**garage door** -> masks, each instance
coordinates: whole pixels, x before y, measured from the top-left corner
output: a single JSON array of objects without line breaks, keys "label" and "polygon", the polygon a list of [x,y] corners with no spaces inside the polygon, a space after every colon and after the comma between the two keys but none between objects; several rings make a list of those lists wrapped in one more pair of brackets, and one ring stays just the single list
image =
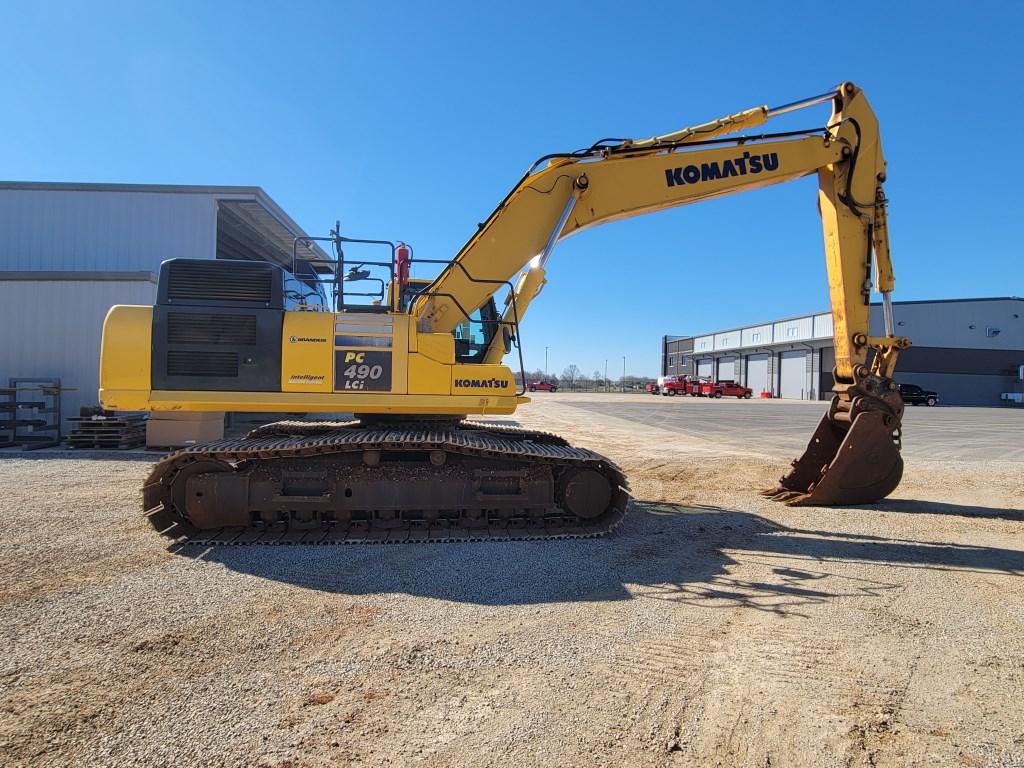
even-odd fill
[{"label": "garage door", "polygon": [[721,358],[718,362],[718,372],[717,381],[736,380],[736,358]]},{"label": "garage door", "polygon": [[698,360],[697,365],[697,376],[703,378],[713,378],[713,359],[706,359]]},{"label": "garage door", "polygon": [[821,365],[818,399],[830,399],[832,396],[832,389],[834,385],[833,371],[835,366],[835,352],[833,347],[826,347],[821,349]]},{"label": "garage door", "polygon": [[755,397],[759,395],[762,391],[769,390],[768,373],[768,354],[756,354],[748,356],[747,361],[747,378],[745,386],[751,388]]},{"label": "garage door", "polygon": [[802,399],[808,397],[806,390],[806,361],[807,353],[803,351],[781,352],[780,379],[780,398]]}]

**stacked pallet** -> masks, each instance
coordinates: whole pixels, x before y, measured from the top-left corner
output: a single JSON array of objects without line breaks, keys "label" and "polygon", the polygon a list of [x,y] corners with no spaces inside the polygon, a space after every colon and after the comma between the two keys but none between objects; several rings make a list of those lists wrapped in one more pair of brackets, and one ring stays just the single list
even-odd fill
[{"label": "stacked pallet", "polygon": [[93,415],[69,419],[74,425],[68,439],[70,446],[75,449],[127,449],[141,446],[145,442],[146,426],[146,418],[141,415]]}]

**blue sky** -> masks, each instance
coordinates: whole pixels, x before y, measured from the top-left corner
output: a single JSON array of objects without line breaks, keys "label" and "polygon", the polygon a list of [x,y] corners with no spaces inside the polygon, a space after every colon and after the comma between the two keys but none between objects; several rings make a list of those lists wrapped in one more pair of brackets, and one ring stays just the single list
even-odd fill
[{"label": "blue sky", "polygon": [[[423,257],[450,258],[537,156],[575,149],[603,136],[647,137],[765,103],[775,105],[820,92],[845,78],[861,84],[880,117],[889,170],[890,228],[899,300],[1022,294],[1024,271],[1020,234],[1021,183],[1015,131],[1024,121],[1020,87],[1024,3],[761,3],[632,5],[619,3],[102,3],[0,3],[0,176],[13,180],[260,185],[310,233],[324,234],[338,217],[348,235],[409,241]],[[825,308],[827,296],[814,179],[620,222],[580,234],[559,245],[549,265],[549,284],[523,326],[527,367],[543,367],[546,345],[553,373],[569,365],[620,372],[624,354],[631,374],[657,374],[661,334],[693,333]],[[781,127],[822,125],[829,110],[824,106]]]}]

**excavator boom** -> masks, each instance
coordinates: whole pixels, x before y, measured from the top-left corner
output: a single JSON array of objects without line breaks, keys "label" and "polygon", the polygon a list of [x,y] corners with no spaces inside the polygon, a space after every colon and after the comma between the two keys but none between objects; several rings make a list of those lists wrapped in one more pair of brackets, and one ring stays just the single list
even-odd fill
[{"label": "excavator boom", "polygon": [[[450,331],[464,319],[452,296],[464,307],[479,307],[493,292],[493,286],[480,280],[510,281],[539,254],[548,255],[553,242],[598,224],[756,189],[817,173],[832,310],[834,315],[837,369],[841,378],[849,379],[856,365],[865,363],[867,354],[868,311],[872,279],[872,251],[878,254],[878,288],[886,297],[894,288],[882,189],[885,173],[877,120],[861,90],[847,82],[831,93],[779,108],[757,107],[710,123],[652,139],[599,147],[576,156],[552,156],[544,167],[526,175],[444,270],[413,310],[423,330]],[[833,101],[833,112],[826,126],[814,134],[745,136],[730,140],[717,138],[727,133],[762,124],[772,116],[826,101]],[[518,297],[520,319],[532,297]]]}]

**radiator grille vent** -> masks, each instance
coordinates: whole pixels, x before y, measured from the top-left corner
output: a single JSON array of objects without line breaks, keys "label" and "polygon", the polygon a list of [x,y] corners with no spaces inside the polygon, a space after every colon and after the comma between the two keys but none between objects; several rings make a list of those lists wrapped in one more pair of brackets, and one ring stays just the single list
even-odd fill
[{"label": "radiator grille vent", "polygon": [[167,357],[167,375],[172,376],[222,377],[238,377],[239,369],[239,355],[233,352],[184,351],[169,351]]},{"label": "radiator grille vent", "polygon": [[255,315],[208,314],[171,312],[168,316],[168,342],[172,344],[218,344],[255,345],[257,341],[257,319]]},{"label": "radiator grille vent", "polygon": [[170,266],[167,289],[167,295],[170,300],[213,300],[259,302],[270,303],[273,298],[273,266],[256,262],[241,265],[237,262],[226,264],[211,260],[203,262],[183,261],[174,263]]}]

